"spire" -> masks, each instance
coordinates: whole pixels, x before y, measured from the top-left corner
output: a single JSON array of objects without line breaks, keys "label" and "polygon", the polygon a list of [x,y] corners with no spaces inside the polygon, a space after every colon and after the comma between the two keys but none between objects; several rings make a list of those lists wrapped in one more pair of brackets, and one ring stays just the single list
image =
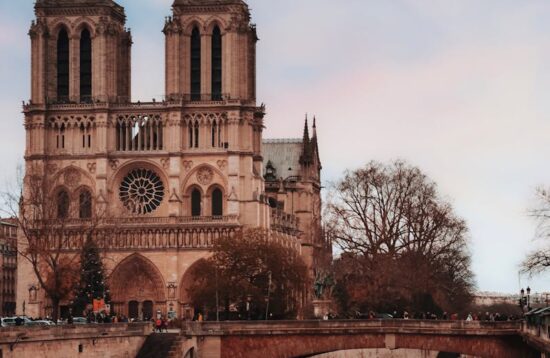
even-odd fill
[{"label": "spire", "polygon": [[304,129],[303,138],[303,142],[304,146],[309,143],[309,135],[308,120],[307,113],[306,113]]},{"label": "spire", "polygon": [[311,161],[311,143],[309,135],[309,130],[307,114],[306,114],[303,137],[303,145],[302,154],[300,158],[300,163],[303,164],[309,164]]},{"label": "spire", "polygon": [[314,115],[313,120],[313,125],[312,138],[316,138],[317,137],[316,128],[316,118]]}]

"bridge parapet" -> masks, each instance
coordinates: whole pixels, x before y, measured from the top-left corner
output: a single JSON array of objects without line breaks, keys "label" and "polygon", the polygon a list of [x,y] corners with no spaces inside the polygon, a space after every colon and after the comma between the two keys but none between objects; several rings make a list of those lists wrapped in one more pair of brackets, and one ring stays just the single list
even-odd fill
[{"label": "bridge parapet", "polygon": [[182,327],[182,332],[194,347],[188,347],[186,352],[195,351],[198,357],[251,357],[276,358],[303,357],[338,351],[364,349],[412,349],[439,352],[453,352],[477,357],[522,358],[537,358],[541,355],[525,344],[519,334],[521,329],[521,321],[505,322],[426,321],[412,320],[332,320],[330,321],[297,321],[187,322]]},{"label": "bridge parapet", "polygon": [[521,329],[521,321],[499,322],[467,321],[433,321],[411,320],[332,320],[328,321],[264,321],[212,322],[186,322],[182,328],[189,336],[220,336],[243,335],[266,335],[313,334],[349,334],[378,333],[427,334],[472,336],[487,335],[495,336],[508,335],[517,335]]},{"label": "bridge parapet", "polygon": [[81,358],[96,357],[100,356],[107,357],[135,356],[145,340],[152,330],[152,325],[148,323],[137,323],[127,324],[122,323],[118,324],[100,324],[78,325],[19,327],[0,328],[0,357],[9,358],[29,357],[62,358],[68,358],[77,356]]}]

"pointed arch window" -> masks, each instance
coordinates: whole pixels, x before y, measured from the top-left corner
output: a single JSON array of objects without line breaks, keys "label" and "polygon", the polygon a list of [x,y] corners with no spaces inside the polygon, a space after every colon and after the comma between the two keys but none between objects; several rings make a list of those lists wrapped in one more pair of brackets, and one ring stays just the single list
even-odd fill
[{"label": "pointed arch window", "polygon": [[201,216],[201,201],[202,197],[201,196],[201,192],[197,189],[193,189],[192,193],[191,194],[191,214],[193,217],[197,217]]},{"label": "pointed arch window", "polygon": [[86,219],[91,218],[92,214],[92,196],[89,190],[83,190],[80,192],[79,199],[79,218],[84,219]]},{"label": "pointed arch window", "polygon": [[64,28],[59,31],[57,42],[57,94],[58,100],[68,100],[69,92],[69,39],[67,31]]},{"label": "pointed arch window", "polygon": [[212,39],[212,100],[216,101],[222,99],[222,37],[220,29],[217,25],[213,28]]},{"label": "pointed arch window", "polygon": [[57,194],[57,218],[60,219],[64,219],[68,217],[69,209],[69,196],[67,192],[68,191],[62,190]]},{"label": "pointed arch window", "polygon": [[223,214],[223,195],[222,191],[218,188],[216,188],[212,193],[212,216],[222,216]]},{"label": "pointed arch window", "polygon": [[92,44],[90,32],[88,29],[84,29],[81,33],[80,44],[80,98],[81,102],[87,102],[91,101],[92,91]]},{"label": "pointed arch window", "polygon": [[217,141],[218,127],[216,122],[215,120],[212,124],[211,133],[211,141],[212,147],[217,147]]},{"label": "pointed arch window", "polygon": [[64,123],[59,126],[55,125],[56,131],[56,148],[59,149],[64,149],[65,147],[65,125]]},{"label": "pointed arch window", "polygon": [[201,100],[201,37],[199,29],[196,27],[192,30],[191,41],[191,100]]},{"label": "pointed arch window", "polygon": [[193,148],[193,124],[191,123],[189,123],[188,131],[189,143],[189,148]]},{"label": "pointed arch window", "polygon": [[195,122],[194,127],[194,147],[197,148],[199,147],[199,123],[197,122]]}]

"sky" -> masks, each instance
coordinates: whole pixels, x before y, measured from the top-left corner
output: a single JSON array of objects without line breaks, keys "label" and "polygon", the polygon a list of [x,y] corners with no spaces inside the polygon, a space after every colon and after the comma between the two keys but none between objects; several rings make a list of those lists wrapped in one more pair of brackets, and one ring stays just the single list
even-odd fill
[{"label": "sky", "polygon": [[[457,214],[465,219],[469,226],[473,268],[479,290],[515,293],[529,284],[535,292],[550,291],[550,274],[532,278],[518,276],[518,266],[528,251],[545,243],[535,240],[536,223],[529,216],[529,209],[536,207],[535,188],[550,185],[550,24],[547,20],[550,2],[543,0],[249,0],[253,22],[257,24],[260,41],[257,48],[258,103],[265,102],[267,109],[265,137],[301,137],[305,113],[317,116],[324,184],[338,179],[344,170],[357,168],[372,160],[386,162],[401,158],[418,167],[438,184],[440,194],[454,205]],[[21,103],[30,97],[30,42],[27,34],[33,15],[33,0],[0,0],[0,157],[4,163],[0,179],[6,182],[15,176],[15,167],[23,161],[24,133]],[[132,52],[132,99],[146,101],[163,96],[164,87],[164,38],[161,32],[165,16],[170,15],[171,0],[118,0],[125,7],[134,41]]]}]

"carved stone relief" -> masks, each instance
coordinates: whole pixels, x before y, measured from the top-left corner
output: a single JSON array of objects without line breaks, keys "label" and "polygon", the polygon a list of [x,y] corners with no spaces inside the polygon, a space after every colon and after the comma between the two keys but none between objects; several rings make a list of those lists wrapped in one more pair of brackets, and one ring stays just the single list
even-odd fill
[{"label": "carved stone relief", "polygon": [[196,175],[197,179],[198,182],[203,185],[209,185],[212,181],[214,175],[213,170],[207,167],[204,167],[199,169]]}]

